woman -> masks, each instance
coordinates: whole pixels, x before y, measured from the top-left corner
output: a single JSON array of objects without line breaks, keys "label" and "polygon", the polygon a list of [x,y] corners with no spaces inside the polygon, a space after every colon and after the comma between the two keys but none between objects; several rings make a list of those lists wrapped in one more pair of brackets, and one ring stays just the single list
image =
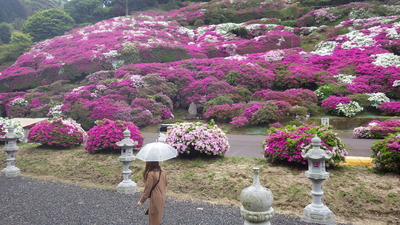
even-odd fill
[{"label": "woman", "polygon": [[145,170],[143,173],[143,178],[145,182],[145,188],[143,193],[140,199],[137,203],[137,206],[141,206],[149,197],[150,201],[148,212],[149,220],[149,225],[160,225],[161,223],[163,212],[164,202],[165,204],[167,181],[167,175],[165,170],[161,169],[159,162],[146,162]]}]

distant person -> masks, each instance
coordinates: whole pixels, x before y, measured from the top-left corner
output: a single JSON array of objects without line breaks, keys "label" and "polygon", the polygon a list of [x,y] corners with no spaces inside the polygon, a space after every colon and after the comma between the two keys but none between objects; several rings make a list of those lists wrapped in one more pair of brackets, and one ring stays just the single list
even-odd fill
[{"label": "distant person", "polygon": [[146,162],[146,166],[143,174],[143,178],[145,182],[145,188],[143,193],[140,199],[137,203],[137,206],[141,206],[149,197],[150,201],[149,207],[145,214],[149,216],[149,225],[160,225],[162,220],[163,211],[164,203],[165,205],[167,182],[167,175],[166,171],[161,168],[159,162]]}]

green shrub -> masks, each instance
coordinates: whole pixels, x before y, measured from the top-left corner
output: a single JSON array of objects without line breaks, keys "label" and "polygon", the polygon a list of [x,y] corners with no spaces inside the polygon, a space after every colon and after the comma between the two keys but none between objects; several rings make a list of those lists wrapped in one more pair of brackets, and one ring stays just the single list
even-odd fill
[{"label": "green shrub", "polygon": [[395,134],[390,134],[383,140],[378,141],[373,143],[371,147],[372,151],[372,156],[371,156],[374,168],[381,171],[400,173],[400,133]]},{"label": "green shrub", "polygon": [[233,104],[234,102],[229,96],[223,95],[218,95],[218,96],[214,98],[207,101],[203,107],[203,112],[207,112],[206,111],[210,106],[217,105],[229,104]]},{"label": "green shrub", "polygon": [[205,24],[204,20],[200,19],[198,19],[194,22],[194,26],[199,27],[205,25]]},{"label": "green shrub", "polygon": [[0,66],[9,65],[13,64],[20,56],[29,50],[30,44],[26,43],[16,43],[18,44],[13,44],[1,45],[0,48]]},{"label": "green shrub", "polygon": [[281,24],[282,25],[286,26],[295,27],[297,26],[297,21],[295,20],[285,20],[287,21],[282,21]]},{"label": "green shrub", "polygon": [[253,114],[251,120],[251,124],[268,124],[272,123],[277,122],[285,118],[291,107],[291,106],[288,102],[282,101],[278,101],[270,100],[272,101],[267,101],[257,112]]},{"label": "green shrub", "polygon": [[1,22],[0,25],[0,44],[1,42],[5,44],[11,43],[10,42],[11,38],[12,30],[13,29],[11,25],[7,23]]},{"label": "green shrub", "polygon": [[320,107],[315,103],[309,103],[303,106],[306,107],[308,112],[309,112],[310,116],[315,116],[320,114],[322,110],[321,107]]},{"label": "green shrub", "polygon": [[353,95],[349,95],[346,97],[350,97],[352,101],[354,101],[358,102],[361,107],[366,108],[371,106],[371,102],[368,100],[369,96],[365,94],[351,94]]},{"label": "green shrub", "polygon": [[318,96],[319,100],[322,100],[328,98],[329,96],[334,95],[340,96],[341,95],[345,96],[351,93],[345,88],[346,86],[345,84],[341,84],[339,85],[331,83],[329,83],[319,87],[315,92]]},{"label": "green shrub", "polygon": [[11,38],[11,44],[17,44],[21,43],[32,44],[32,37],[28,34],[23,33],[18,31],[16,31],[12,33]]},{"label": "green shrub", "polygon": [[207,24],[214,24],[227,23],[232,21],[232,20],[235,16],[235,12],[232,8],[216,7],[214,5],[214,8],[207,9],[207,10],[205,13],[205,18],[206,18],[204,22]]},{"label": "green shrub", "polygon": [[289,113],[290,115],[295,116],[307,116],[308,114],[308,109],[306,107],[302,106],[298,106],[290,108]]}]

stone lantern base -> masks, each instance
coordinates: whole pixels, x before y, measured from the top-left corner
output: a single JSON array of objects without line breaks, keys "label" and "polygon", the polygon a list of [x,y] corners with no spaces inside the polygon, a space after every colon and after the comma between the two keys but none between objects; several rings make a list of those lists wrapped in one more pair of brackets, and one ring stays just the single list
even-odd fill
[{"label": "stone lantern base", "polygon": [[273,208],[271,207],[268,211],[262,212],[255,212],[247,210],[242,206],[241,207],[241,215],[244,219],[244,225],[271,225],[270,221],[274,215],[275,213]]},{"label": "stone lantern base", "polygon": [[304,214],[305,218],[302,219],[303,221],[308,222],[316,223],[320,224],[331,225],[335,224],[334,219],[334,215],[332,211],[325,205],[323,205],[319,206],[314,204],[309,204],[311,205],[306,206],[304,210]]},{"label": "stone lantern base", "polygon": [[117,187],[117,191],[118,193],[129,194],[134,194],[136,191],[136,186],[137,186],[135,182],[131,181],[123,181],[119,183]]},{"label": "stone lantern base", "polygon": [[13,167],[9,167],[5,168],[1,171],[1,174],[6,176],[7,177],[15,177],[19,175],[20,173],[20,169],[14,166]]}]

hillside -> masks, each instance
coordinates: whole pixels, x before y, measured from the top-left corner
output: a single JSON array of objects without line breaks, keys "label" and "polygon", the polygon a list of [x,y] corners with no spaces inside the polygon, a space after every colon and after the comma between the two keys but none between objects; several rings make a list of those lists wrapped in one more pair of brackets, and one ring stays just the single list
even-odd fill
[{"label": "hillside", "polygon": [[335,105],[342,103],[350,108],[339,112],[340,116],[353,116],[352,109],[357,107],[354,102],[366,112],[381,115],[400,115],[400,3],[386,3],[359,2],[327,7],[313,7],[296,1],[217,1],[192,4],[180,9],[168,12],[154,11],[140,12],[133,16],[112,18],[93,25],[75,29],[62,36],[41,42],[0,73],[0,116],[25,117],[39,117],[55,115],[60,112],[75,119],[88,130],[97,118],[119,119],[134,122],[139,127],[171,118],[175,109],[186,109],[191,102],[195,102],[200,112],[204,111],[204,117],[231,123],[239,127],[251,124],[268,124],[297,116],[316,115],[327,113],[338,114]]}]

